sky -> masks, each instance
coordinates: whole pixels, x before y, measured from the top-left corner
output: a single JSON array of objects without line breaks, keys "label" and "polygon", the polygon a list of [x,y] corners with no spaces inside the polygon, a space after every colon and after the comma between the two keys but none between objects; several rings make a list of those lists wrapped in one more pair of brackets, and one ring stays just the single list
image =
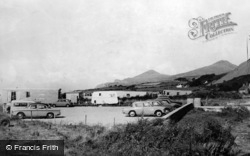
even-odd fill
[{"label": "sky", "polygon": [[[60,88],[64,91],[93,88],[99,84],[138,75],[148,70],[154,70],[162,74],[173,75],[209,65],[221,60],[227,60],[236,65],[246,61],[246,39],[250,33],[250,1],[246,0],[174,0],[73,0],[0,0],[0,88]],[[231,12],[230,19],[237,24],[234,33],[209,41],[205,41],[201,39],[191,40],[188,36],[189,28],[188,21],[193,18],[202,17],[206,19],[226,12]]]}]

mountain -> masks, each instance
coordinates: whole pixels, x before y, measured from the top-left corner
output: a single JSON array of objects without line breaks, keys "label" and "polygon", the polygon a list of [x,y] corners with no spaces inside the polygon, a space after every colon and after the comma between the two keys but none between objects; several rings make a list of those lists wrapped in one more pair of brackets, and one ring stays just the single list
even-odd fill
[{"label": "mountain", "polygon": [[183,77],[194,76],[199,76],[209,74],[213,74],[218,75],[220,74],[229,72],[235,69],[237,66],[227,61],[223,60],[219,61],[211,65],[196,69],[188,72],[175,75],[170,78],[174,78]]},{"label": "mountain", "polygon": [[217,81],[216,80],[215,84],[222,83],[225,81],[227,81],[240,76],[250,74],[250,58],[249,60],[242,63],[236,68],[232,71],[227,74]]},{"label": "mountain", "polygon": [[149,71],[143,73],[139,75],[132,78],[127,78],[121,81],[123,82],[131,84],[143,83],[148,82],[156,82],[165,80],[170,77],[168,76],[170,75],[161,74],[153,70],[149,70]]},{"label": "mountain", "polygon": [[122,80],[117,80],[117,78],[114,82],[110,82],[98,85],[96,88],[100,88],[105,87],[117,85],[117,86],[120,85],[131,85],[140,83],[151,82],[155,82],[167,80],[169,77],[169,75],[161,74],[153,70],[148,70],[150,71],[147,71],[141,74],[131,78],[127,78]]},{"label": "mountain", "polygon": [[170,76],[171,75],[167,75],[159,73],[153,70],[150,70],[141,74],[131,78],[127,78],[122,80],[115,80],[114,82],[110,82],[98,85],[97,88],[99,88],[113,86],[125,85],[125,86],[142,83],[151,82],[158,82],[162,81],[171,80],[181,77],[190,77],[195,76],[195,77],[208,74],[214,74],[218,75],[220,74],[229,72],[235,69],[237,66],[227,61],[223,60],[221,60],[211,65],[196,69],[188,72]]}]

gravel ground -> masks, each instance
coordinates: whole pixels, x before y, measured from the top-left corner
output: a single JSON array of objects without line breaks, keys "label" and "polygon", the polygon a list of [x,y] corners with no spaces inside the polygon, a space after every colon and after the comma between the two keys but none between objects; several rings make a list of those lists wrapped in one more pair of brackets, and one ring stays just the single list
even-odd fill
[{"label": "gravel ground", "polygon": [[[104,106],[102,107],[69,107],[71,108],[56,107],[56,109],[60,109],[61,111],[61,116],[54,119],[34,119],[37,120],[41,120],[46,122],[50,122],[58,124],[74,124],[81,123],[81,122],[85,124],[85,120],[87,124],[87,125],[91,125],[100,124],[104,126],[112,126],[115,124],[122,124],[130,122],[135,122],[142,117],[129,117],[122,113],[122,109],[127,107],[112,107]],[[151,116],[149,117],[143,117],[146,118],[152,119],[156,117]],[[24,119],[27,120],[32,120],[30,119]]]}]

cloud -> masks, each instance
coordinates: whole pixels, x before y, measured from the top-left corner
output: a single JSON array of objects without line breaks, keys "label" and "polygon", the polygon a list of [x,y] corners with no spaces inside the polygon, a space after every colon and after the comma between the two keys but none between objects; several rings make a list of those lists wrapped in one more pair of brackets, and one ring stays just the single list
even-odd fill
[{"label": "cloud", "polygon": [[[246,19],[250,3],[246,0],[245,3],[239,3],[235,0],[230,2],[224,1],[168,1],[158,0],[154,1],[136,0],[109,0],[105,1],[97,0],[77,0],[73,1],[65,0],[57,0],[53,1],[45,0],[10,0],[6,1],[2,0],[0,4],[0,77],[4,80],[0,83],[0,87],[14,87],[18,86],[33,87],[43,87],[64,88],[68,90],[91,88],[98,84],[117,79],[123,79],[127,77],[132,77],[148,70],[153,69],[165,74],[176,74],[211,64],[217,61],[226,59],[234,63],[238,64],[244,61],[245,53],[245,47],[243,43],[248,30],[249,24]],[[226,12],[232,12],[232,18],[238,25],[239,30],[235,34],[229,35],[207,43],[191,40],[186,36],[189,30],[188,23],[189,19],[200,16],[208,18]],[[235,52],[243,52],[238,55],[235,57]]]}]

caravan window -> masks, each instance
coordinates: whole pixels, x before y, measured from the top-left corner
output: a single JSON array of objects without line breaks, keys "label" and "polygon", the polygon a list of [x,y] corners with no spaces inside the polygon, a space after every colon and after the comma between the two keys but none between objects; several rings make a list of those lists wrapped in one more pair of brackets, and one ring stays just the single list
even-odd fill
[{"label": "caravan window", "polygon": [[101,96],[101,93],[99,93],[99,96]]},{"label": "caravan window", "polygon": [[26,92],[26,97],[29,98],[30,96],[30,92]]},{"label": "caravan window", "polygon": [[14,100],[16,100],[16,92],[11,92],[11,101]]}]

